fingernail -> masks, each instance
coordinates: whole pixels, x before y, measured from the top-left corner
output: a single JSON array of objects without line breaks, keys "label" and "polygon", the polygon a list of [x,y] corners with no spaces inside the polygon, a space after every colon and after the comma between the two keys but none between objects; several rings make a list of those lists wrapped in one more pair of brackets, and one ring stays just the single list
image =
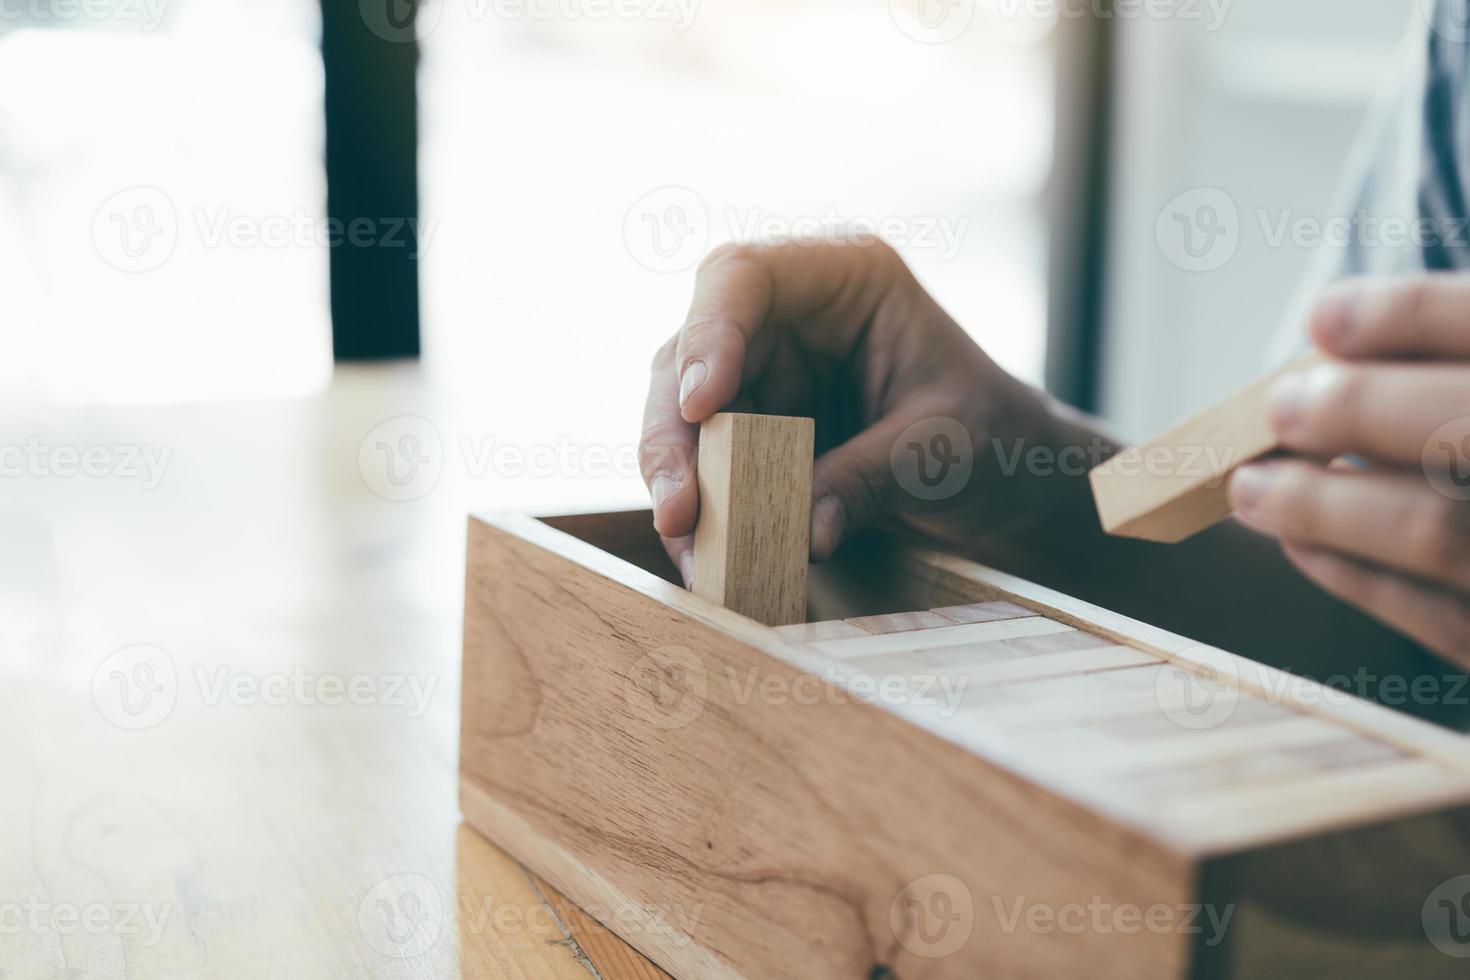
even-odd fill
[{"label": "fingernail", "polygon": [[686,550],[680,554],[678,561],[678,566],[685,585],[685,589],[692,589],[693,579],[693,568],[694,560],[692,550]]},{"label": "fingernail", "polygon": [[703,360],[693,360],[685,367],[681,380],[679,396],[679,402],[681,409],[695,390],[696,390],[706,381],[708,374],[707,366]]},{"label": "fingernail", "polygon": [[666,474],[657,474],[651,482],[651,493],[655,511],[661,508],[665,500],[680,489],[681,484],[670,476]]},{"label": "fingernail", "polygon": [[1274,384],[1268,397],[1268,416],[1278,435],[1288,435],[1304,415],[1307,401],[1308,387],[1305,379],[1299,374],[1293,373],[1283,377]]},{"label": "fingernail", "polygon": [[811,551],[813,559],[824,560],[832,555],[840,541],[845,525],[845,511],[841,500],[834,495],[828,494],[819,499],[814,506],[812,514]]},{"label": "fingernail", "polygon": [[1247,515],[1256,510],[1264,498],[1269,488],[1271,478],[1269,472],[1262,466],[1247,466],[1236,471],[1230,486],[1230,496],[1236,510],[1242,514]]},{"label": "fingernail", "polygon": [[1350,338],[1356,318],[1362,289],[1356,284],[1344,284],[1335,287],[1319,299],[1312,313],[1311,327],[1316,339],[1325,346],[1337,350]]}]

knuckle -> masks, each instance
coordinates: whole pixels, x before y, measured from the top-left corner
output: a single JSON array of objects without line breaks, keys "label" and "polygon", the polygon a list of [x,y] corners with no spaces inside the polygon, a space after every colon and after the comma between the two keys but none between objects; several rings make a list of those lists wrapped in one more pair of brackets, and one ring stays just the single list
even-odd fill
[{"label": "knuckle", "polygon": [[1350,438],[1362,432],[1366,405],[1368,401],[1368,375],[1359,368],[1343,365],[1331,365],[1319,370],[1324,380],[1320,408],[1323,420]]},{"label": "knuckle", "polygon": [[865,459],[854,463],[845,483],[845,502],[856,517],[871,518],[881,513],[888,499],[889,477],[885,461],[881,462]]},{"label": "knuckle", "polygon": [[685,352],[679,359],[681,369],[687,365],[687,361],[696,356],[691,350],[708,346],[731,321],[727,318],[717,313],[700,313],[691,316],[682,329],[678,347]]},{"label": "knuckle", "polygon": [[688,471],[691,452],[683,440],[678,426],[670,422],[656,422],[646,427],[642,434],[639,447],[639,459],[640,471],[647,480],[660,473],[666,473],[678,478]]},{"label": "knuckle", "polygon": [[1267,499],[1267,506],[1273,508],[1282,526],[1314,540],[1320,535],[1322,528],[1319,487],[1314,476],[1302,466],[1287,466],[1282,469],[1274,485],[1274,492]]},{"label": "knuckle", "polygon": [[702,274],[710,270],[734,263],[759,261],[763,250],[762,245],[742,242],[726,242],[708,251],[699,264],[697,274]]},{"label": "knuckle", "polygon": [[673,364],[677,351],[678,336],[676,335],[659,346],[652,359],[650,367],[651,373],[659,373],[666,370]]},{"label": "knuckle", "polygon": [[1433,277],[1427,274],[1417,274],[1409,277],[1391,287],[1386,306],[1386,315],[1380,324],[1385,327],[1418,322],[1428,310],[1432,301],[1435,284]]},{"label": "knuckle", "polygon": [[1430,504],[1416,508],[1408,520],[1405,530],[1405,539],[1412,552],[1428,570],[1455,581],[1467,580],[1467,564],[1467,547],[1470,543],[1470,518],[1461,502],[1444,498],[1438,498]]}]

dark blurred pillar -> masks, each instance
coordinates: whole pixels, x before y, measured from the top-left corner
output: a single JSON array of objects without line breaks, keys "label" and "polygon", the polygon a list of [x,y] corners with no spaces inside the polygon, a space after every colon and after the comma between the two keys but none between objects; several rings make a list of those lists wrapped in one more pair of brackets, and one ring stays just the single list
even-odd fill
[{"label": "dark blurred pillar", "polygon": [[1058,19],[1055,163],[1048,196],[1050,242],[1047,386],[1056,396],[1086,411],[1095,411],[1099,406],[1105,285],[1111,124],[1113,108],[1113,53],[1115,44],[1111,1],[1101,5],[1102,16]]},{"label": "dark blurred pillar", "polygon": [[418,239],[415,3],[411,0],[322,0],[322,50],[325,78],[327,205],[332,241],[330,247],[330,289],[334,355],[338,362],[413,357],[419,355]]}]

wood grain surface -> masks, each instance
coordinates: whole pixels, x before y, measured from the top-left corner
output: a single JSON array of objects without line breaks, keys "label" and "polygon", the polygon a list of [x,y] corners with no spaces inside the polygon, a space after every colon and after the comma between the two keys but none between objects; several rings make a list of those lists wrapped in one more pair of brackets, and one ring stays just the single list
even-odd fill
[{"label": "wood grain surface", "polygon": [[812,419],[721,412],[702,424],[697,468],[700,506],[694,537],[693,586],[695,594],[770,626],[803,623],[807,617],[806,587],[811,509],[814,424]]},{"label": "wood grain surface", "polygon": [[1281,368],[1225,400],[1142,445],[1127,449],[1091,471],[1090,480],[1103,529],[1112,534],[1165,543],[1177,543],[1229,517],[1228,480],[1236,468],[1278,449],[1279,443],[1268,421],[1266,403],[1273,383],[1284,374],[1304,370],[1322,359],[1315,352]]},{"label": "wood grain surface", "polygon": [[[605,514],[547,522],[511,515],[471,520],[466,602],[461,802],[467,818],[674,975],[792,977],[1260,976],[1272,960],[1301,961],[1304,949],[1335,977],[1369,977],[1383,963],[1405,976],[1452,976],[1456,964],[1430,941],[1424,902],[1470,861],[1470,755],[1465,738],[950,556],[908,550],[861,554],[812,571],[816,595],[844,618],[772,629],[672,587],[662,558],[640,568],[611,552],[647,514]],[[1031,907],[1225,916],[1213,929],[1024,928],[1004,910]]]},{"label": "wood grain surface", "polygon": [[7,980],[146,978],[646,978],[651,968],[619,940],[579,924],[567,904],[459,818],[456,775],[464,504],[447,460],[439,482],[412,499],[396,499],[376,443],[396,443],[406,417],[436,424],[445,451],[455,437],[434,389],[401,368],[340,369],[330,389],[309,399],[234,404],[6,412],[0,420],[0,444],[101,446],[167,461],[156,484],[137,478],[5,478],[0,511],[0,975]]}]

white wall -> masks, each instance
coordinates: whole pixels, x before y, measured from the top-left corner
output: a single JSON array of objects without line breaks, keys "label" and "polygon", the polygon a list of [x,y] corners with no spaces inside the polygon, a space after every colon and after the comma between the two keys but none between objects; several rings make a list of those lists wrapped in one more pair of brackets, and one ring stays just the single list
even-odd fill
[{"label": "white wall", "polygon": [[[1276,331],[1311,251],[1288,243],[1273,247],[1267,228],[1284,219],[1324,219],[1349,144],[1410,20],[1421,9],[1417,0],[1226,0],[1219,27],[1180,16],[1164,19],[1119,19],[1118,80],[1103,376],[1103,413],[1126,437],[1145,437],[1215,400],[1264,369],[1264,343]],[[1173,221],[1176,212],[1197,223],[1208,216],[1202,205],[1220,216],[1214,250],[1202,251],[1207,239],[1195,223],[1198,259],[1182,250],[1182,229]]]}]

